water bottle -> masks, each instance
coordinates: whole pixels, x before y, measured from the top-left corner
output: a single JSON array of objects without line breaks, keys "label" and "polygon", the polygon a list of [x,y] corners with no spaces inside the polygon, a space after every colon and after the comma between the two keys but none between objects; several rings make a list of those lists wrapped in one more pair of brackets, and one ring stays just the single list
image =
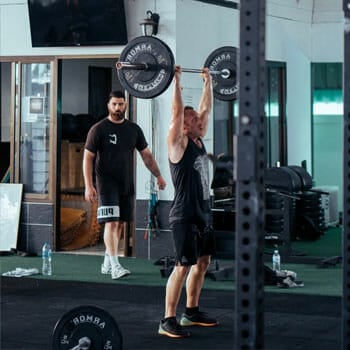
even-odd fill
[{"label": "water bottle", "polygon": [[52,274],[52,251],[50,246],[46,241],[42,248],[42,275],[47,276],[51,276]]},{"label": "water bottle", "polygon": [[273,271],[280,271],[281,269],[281,260],[280,255],[278,251],[279,250],[274,250],[274,252],[272,258],[272,267]]}]

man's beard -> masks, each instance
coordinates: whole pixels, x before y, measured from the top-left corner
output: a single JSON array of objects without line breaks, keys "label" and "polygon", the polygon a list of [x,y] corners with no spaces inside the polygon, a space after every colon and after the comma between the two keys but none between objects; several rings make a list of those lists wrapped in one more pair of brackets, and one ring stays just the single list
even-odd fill
[{"label": "man's beard", "polygon": [[113,119],[117,120],[121,120],[124,119],[125,115],[125,111],[122,112],[120,111],[113,113],[112,114]]}]

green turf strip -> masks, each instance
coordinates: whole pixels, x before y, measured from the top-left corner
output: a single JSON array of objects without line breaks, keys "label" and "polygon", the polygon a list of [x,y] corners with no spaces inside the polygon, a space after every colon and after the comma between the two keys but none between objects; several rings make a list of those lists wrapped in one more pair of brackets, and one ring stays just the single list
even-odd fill
[{"label": "green turf strip", "polygon": [[[121,263],[132,272],[130,275],[118,280],[112,280],[110,275],[101,275],[100,269],[103,257],[90,255],[80,255],[60,253],[55,253],[53,256],[53,275],[48,277],[40,274],[21,278],[28,278],[49,279],[67,281],[74,281],[123,284],[151,286],[166,286],[167,279],[161,277],[160,270],[160,266],[154,265],[154,261],[150,260],[131,258],[120,258]],[[315,265],[309,264],[282,264],[282,269],[292,270],[297,273],[297,280],[302,280],[304,283],[304,287],[283,289],[275,286],[266,286],[264,291],[269,292],[337,296],[342,296],[341,274],[343,272],[339,266],[327,268],[319,268]],[[36,268],[41,269],[41,257],[2,256],[0,259],[0,270],[1,274],[5,272],[14,270],[18,267],[25,268]],[[235,284],[233,280],[227,281],[215,281],[207,277],[204,284],[204,288],[210,289],[227,290],[234,290]],[[226,261],[222,265],[226,265],[230,262]]]},{"label": "green turf strip", "polygon": [[323,257],[341,256],[342,238],[342,228],[334,228],[329,228],[318,240],[312,241],[301,240],[292,242],[292,250],[294,250],[303,253],[308,256]]}]

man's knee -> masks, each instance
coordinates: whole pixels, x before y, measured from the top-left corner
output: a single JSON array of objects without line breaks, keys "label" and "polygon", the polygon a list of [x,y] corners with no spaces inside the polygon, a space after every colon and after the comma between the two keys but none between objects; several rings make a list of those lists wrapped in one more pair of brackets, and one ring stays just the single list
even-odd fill
[{"label": "man's knee", "polygon": [[210,256],[206,255],[208,256],[202,256],[198,258],[197,263],[197,268],[202,272],[206,272],[210,264]]},{"label": "man's knee", "polygon": [[115,221],[111,222],[106,222],[105,224],[105,228],[106,228],[113,232],[121,232],[122,228],[123,230],[123,225],[124,223],[120,221]]},{"label": "man's knee", "polygon": [[185,277],[187,274],[190,268],[190,266],[184,266],[179,264],[174,266],[174,273],[180,278],[185,278]]}]

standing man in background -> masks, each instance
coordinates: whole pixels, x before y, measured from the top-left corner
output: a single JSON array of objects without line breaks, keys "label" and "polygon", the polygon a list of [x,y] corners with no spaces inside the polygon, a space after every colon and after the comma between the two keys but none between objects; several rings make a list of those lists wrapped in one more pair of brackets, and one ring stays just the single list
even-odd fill
[{"label": "standing man in background", "polygon": [[[169,219],[175,245],[175,266],[168,280],[166,288],[165,309],[164,318],[160,321],[158,333],[173,338],[182,338],[191,335],[183,326],[214,326],[218,324],[216,320],[210,317],[199,309],[199,300],[206,272],[209,266],[211,254],[215,252],[215,243],[211,223],[211,217],[208,156],[202,139],[207,132],[209,117],[212,106],[212,80],[208,68],[204,68],[202,74],[204,81],[203,90],[197,113],[191,106],[184,106],[180,82],[181,72],[181,67],[175,67],[172,117],[167,140],[170,169],[175,191],[174,199],[170,210]],[[176,316],[177,308],[185,280],[186,280],[186,309],[178,324]]]},{"label": "standing man in background", "polygon": [[[121,265],[118,258],[118,249],[124,223],[133,220],[134,200],[133,163],[134,149],[138,151],[145,165],[156,178],[159,189],[163,190],[167,184],[161,175],[158,165],[150,151],[142,130],[137,124],[125,119],[127,104],[124,93],[120,91],[110,92],[107,105],[109,115],[89,129],[85,146],[83,161],[83,171],[85,186],[85,200],[92,202],[98,199],[97,221],[104,224],[104,242],[106,250],[101,270],[102,275],[111,273],[112,279],[118,279],[131,273]],[[96,176],[96,189],[93,182],[94,169]]]}]

